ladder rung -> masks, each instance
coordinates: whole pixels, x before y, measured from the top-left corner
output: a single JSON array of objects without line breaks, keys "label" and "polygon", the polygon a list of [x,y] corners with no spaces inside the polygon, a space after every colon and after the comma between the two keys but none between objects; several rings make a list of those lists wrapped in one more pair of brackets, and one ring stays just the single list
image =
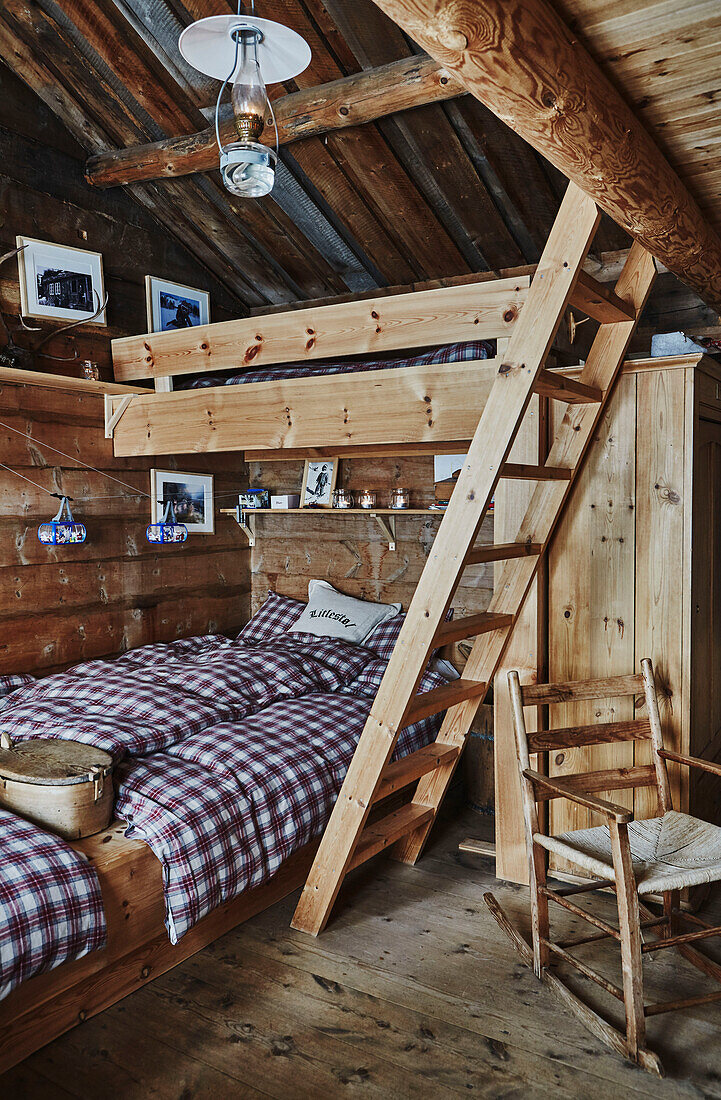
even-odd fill
[{"label": "ladder rung", "polygon": [[506,462],[502,467],[500,477],[505,478],[527,480],[570,480],[573,472],[571,468],[559,467],[551,467],[543,465],[536,465]]},{"label": "ladder rung", "polygon": [[347,869],[349,871],[365,862],[404,836],[433,819],[434,811],[432,807],[410,803],[366,827],[361,835]]},{"label": "ladder rung", "polygon": [[466,700],[484,695],[486,691],[486,683],[460,678],[449,683],[415,696],[409,704],[403,723],[404,727],[445,710],[449,707]]},{"label": "ladder rung", "polygon": [[534,388],[537,394],[566,402],[570,404],[585,403],[601,403],[604,393],[597,387],[590,386],[575,380],[557,372],[546,369],[542,369],[538,374]]},{"label": "ladder rung", "polygon": [[588,316],[601,323],[613,323],[636,320],[636,312],[633,305],[624,301],[608,286],[600,283],[584,271],[580,271],[575,286],[571,295],[570,303]]},{"label": "ladder rung", "polygon": [[435,635],[433,645],[436,647],[448,644],[512,625],[514,615],[486,612],[481,613],[445,622],[441,625]]},{"label": "ladder rung", "polygon": [[440,767],[451,763],[458,757],[460,750],[459,746],[439,743],[436,742],[425,746],[387,765],[374,798],[375,803]]},{"label": "ladder rung", "polygon": [[522,557],[539,555],[543,549],[542,544],[538,543],[525,542],[519,543],[492,544],[473,548],[466,558],[465,566],[474,565]]}]

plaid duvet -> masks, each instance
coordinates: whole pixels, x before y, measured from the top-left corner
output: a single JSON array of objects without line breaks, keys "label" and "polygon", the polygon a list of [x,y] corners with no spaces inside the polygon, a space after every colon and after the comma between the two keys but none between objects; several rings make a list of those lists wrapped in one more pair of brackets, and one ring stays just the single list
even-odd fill
[{"label": "plaid duvet", "polygon": [[292,698],[316,691],[338,691],[362,669],[374,655],[358,646],[299,634],[252,647],[215,635],[138,648],[113,661],[91,661],[15,690],[0,718],[1,727],[14,739],[38,737],[71,739],[91,744],[111,752],[117,761],[127,755],[136,756],[168,750],[172,745],[222,722],[236,721],[282,698]]},{"label": "plaid duvet", "polygon": [[[120,769],[118,815],[129,822],[129,833],[146,841],[163,865],[167,928],[174,943],[202,917],[245,890],[266,883],[289,855],[323,832],[373,701],[343,694],[322,693],[279,702],[240,722],[223,723],[185,740],[164,753],[126,762]],[[434,739],[441,720],[436,716],[403,729],[396,747],[395,759]]]},{"label": "plaid duvet", "polygon": [[0,834],[2,838],[2,860],[0,878],[0,999],[27,978],[54,968],[65,961],[81,957],[105,945],[106,929],[99,882],[94,868],[63,841],[0,807]]},{"label": "plaid duvet", "polygon": [[[216,906],[269,879],[288,856],[322,832],[361,733],[385,662],[363,647],[294,632],[248,643],[213,635],[142,647],[112,661],[90,661],[43,680],[14,686],[0,721],[12,738],[59,737],[84,741],[112,752],[119,762],[117,815],[128,822],[128,832],[146,841],[163,865],[167,927],[173,943]],[[67,845],[8,814],[15,824],[16,870],[0,870],[0,921],[5,898],[18,891],[30,907],[19,928],[5,920],[6,957],[20,959],[6,986],[100,945],[105,935],[102,908],[95,876]],[[437,715],[403,730],[396,749],[397,758],[432,740],[442,720]]]},{"label": "plaid duvet", "polygon": [[491,357],[495,354],[495,342],[483,341],[470,341],[448,345],[409,357],[358,362],[336,361],[318,361],[312,365],[302,364],[280,364],[266,368],[246,370],[228,375],[178,376],[175,380],[175,389],[214,387],[221,385],[260,382],[299,377],[325,376],[333,374],[390,369],[481,360]]}]

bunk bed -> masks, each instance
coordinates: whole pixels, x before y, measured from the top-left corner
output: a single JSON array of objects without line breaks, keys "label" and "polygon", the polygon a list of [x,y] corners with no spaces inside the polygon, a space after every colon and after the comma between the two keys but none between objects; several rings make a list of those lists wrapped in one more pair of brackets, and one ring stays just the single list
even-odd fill
[{"label": "bunk bed", "polygon": [[[413,603],[365,707],[363,729],[344,782],[364,767],[369,793],[351,807],[359,819],[347,825],[348,837],[332,884],[321,874],[319,896],[329,901],[313,931],[323,925],[344,873],[416,830],[425,835],[457,762],[472,717],[490,681],[478,677],[422,688],[428,657],[441,644],[495,630],[507,639],[516,614],[483,613],[457,624],[448,621],[450,591],[464,561],[533,560],[522,584],[521,604],[550,531],[523,544],[469,549],[499,477],[536,480],[561,492],[553,497],[557,515],[575,475],[567,463],[508,461],[511,445],[532,395],[591,405],[592,415],[571,428],[579,464],[654,278],[653,266],[642,249],[632,249],[619,295],[594,281],[581,268],[599,216],[595,207],[571,186],[536,276],[495,280],[484,276],[456,285],[237,320],[195,329],[132,337],[112,342],[117,392],[105,392],[106,432],[119,456],[237,450],[249,457],[289,459],[296,456],[456,452],[484,435],[478,419],[493,421],[484,444],[495,449],[477,499],[471,467],[445,517],[451,523],[457,498],[467,549],[431,555],[435,570],[441,557],[446,564],[420,631]],[[25,982],[0,1004],[1,1068],[6,1068],[83,1019],[109,1005],[301,885],[315,865],[317,837],[290,854],[268,880],[217,906],[172,946],[165,931],[162,867],[148,846],[119,824],[74,846],[95,866],[101,885],[107,926],[107,947]],[[478,340],[498,341],[497,358],[383,368],[172,391],[172,379],[367,354],[374,356]],[[543,364],[568,302],[599,322],[606,351],[597,387],[567,372],[548,371]],[[365,743],[375,733],[389,669],[410,654],[414,662],[395,703],[395,718],[383,728],[383,756],[369,766]],[[440,731],[433,745],[415,745],[407,757],[391,759],[400,731],[431,718]],[[409,787],[440,776],[433,806],[408,801]],[[320,848],[337,843],[339,798]],[[507,407],[498,404],[499,379],[510,395]],[[453,738],[444,734],[450,718],[458,726]],[[400,807],[387,804],[405,791]]]}]

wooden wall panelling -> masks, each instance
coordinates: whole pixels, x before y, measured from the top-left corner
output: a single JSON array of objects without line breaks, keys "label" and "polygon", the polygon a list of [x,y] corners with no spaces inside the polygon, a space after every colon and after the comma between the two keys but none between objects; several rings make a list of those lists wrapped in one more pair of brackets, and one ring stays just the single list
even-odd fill
[{"label": "wooden wall panelling", "polygon": [[[385,602],[409,602],[435,536],[441,516],[398,517],[396,523],[397,549],[391,552],[369,516],[326,517],[311,513],[304,515],[266,517],[251,556],[252,608],[257,610],[270,588],[298,599],[307,599],[308,580],[313,577],[325,579],[341,590],[356,597]],[[380,490],[380,501],[393,486],[409,487],[413,506],[426,507],[434,501],[432,456],[389,459],[342,459],[338,484],[355,490],[368,487]],[[298,492],[302,481],[303,463],[251,462],[250,467],[250,486],[277,492]],[[493,585],[491,566],[470,569],[453,602],[458,614],[470,614],[487,609]],[[485,522],[479,541],[492,542],[493,520]]]},{"label": "wooden wall panelling", "polygon": [[[636,658],[634,646],[636,487],[636,376],[623,374],[618,381],[566,510],[554,537],[549,557],[549,679],[553,681],[612,676],[633,671]],[[568,749],[549,754],[549,771],[552,775],[633,765],[633,744]],[[602,721],[621,721],[634,718],[633,700],[624,698],[550,706],[548,723],[552,729]],[[588,810],[560,799],[550,809],[551,832],[556,833],[600,823]],[[623,805],[633,806],[633,792],[604,793]]]},{"label": "wooden wall panelling", "polygon": [[[132,646],[207,632],[236,633],[249,615],[249,553],[239,532],[218,522],[216,535],[190,535],[184,546],[152,547],[144,536],[150,517],[150,501],[132,490],[150,493],[149,460],[115,460],[111,442],[105,439],[102,396],[87,396],[7,383],[0,388],[0,420],[66,452],[67,459],[0,426],[1,461],[49,490],[72,495],[74,513],[89,529],[86,544],[48,548],[37,540],[37,526],[57,511],[57,501],[5,471],[0,474],[0,610],[0,672],[28,671],[43,674],[83,659],[114,655]],[[161,465],[216,474],[216,494],[235,494],[248,477],[241,456],[219,459],[205,455],[164,458]],[[128,489],[81,466],[84,461],[129,483]]]},{"label": "wooden wall panelling", "polygon": [[[327,134],[327,148],[400,251],[406,256],[418,275],[459,274],[471,269],[444,225],[397,157],[375,123]],[[311,64],[295,79],[298,87],[312,87],[346,74],[300,0],[287,0],[284,6],[284,16],[290,25],[306,37],[312,48]],[[367,243],[360,238],[360,245],[367,250]],[[315,177],[309,173],[311,179],[317,184]]]},{"label": "wooden wall panelling", "polygon": [[[659,702],[666,746],[675,751],[685,751],[689,743],[689,668],[683,669],[688,658],[688,633],[684,626],[691,586],[690,530],[692,511],[690,499],[694,441],[693,375],[684,370],[663,370],[638,375],[637,488],[636,513],[636,573],[644,581],[636,586],[635,668],[646,655],[652,658],[659,687]],[[688,770],[669,764],[673,805],[682,810],[688,807]],[[646,817],[655,815],[655,799],[648,788],[635,791],[634,808],[636,816]],[[644,764],[650,761],[647,745],[636,745],[636,763]]]},{"label": "wooden wall panelling", "polygon": [[[523,823],[522,801],[507,679],[509,669],[518,669],[522,684],[535,683],[544,664],[545,654],[545,628],[543,612],[545,605],[545,578],[542,574],[532,585],[521,612],[514,625],[509,644],[494,680],[493,718],[494,738],[496,874],[498,878],[528,883],[528,861]],[[536,486],[533,482],[500,481],[495,492],[494,541],[500,543],[514,542]],[[509,461],[543,463],[547,453],[547,401],[534,396],[511,449]],[[538,728],[537,711],[528,711],[526,717],[529,733]],[[500,578],[505,562],[495,564],[495,581]]]},{"label": "wooden wall panelling", "polygon": [[[439,104],[380,121],[379,128],[442,221],[472,270],[508,266],[534,257],[524,257],[448,115]],[[364,68],[401,59],[409,54],[408,42],[398,26],[373,5],[352,3],[347,0],[325,0],[325,6],[351,48],[356,59]]]}]

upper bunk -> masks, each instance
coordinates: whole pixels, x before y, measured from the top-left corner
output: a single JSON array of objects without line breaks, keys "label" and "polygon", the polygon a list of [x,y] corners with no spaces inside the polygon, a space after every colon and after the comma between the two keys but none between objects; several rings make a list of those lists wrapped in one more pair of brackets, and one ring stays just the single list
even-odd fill
[{"label": "upper bunk", "polygon": [[[156,392],[139,388],[137,395],[107,398],[109,427],[117,456],[240,450],[253,457],[287,458],[344,453],[393,453],[399,448],[452,454],[472,438],[502,358],[366,370],[302,377],[302,368],[330,357],[384,356],[392,352],[434,348],[470,341],[495,341],[501,354],[523,310],[533,273],[532,268],[504,279],[485,274],[448,281],[452,284],[428,289],[399,288],[368,298],[319,305],[192,328],[135,336],[112,341],[114,374],[118,383],[155,382]],[[582,271],[571,297],[571,306],[601,323],[632,319],[632,309],[611,290]],[[297,366],[301,377],[271,376],[268,380],[172,391],[172,378],[249,371],[291,362]]]}]

